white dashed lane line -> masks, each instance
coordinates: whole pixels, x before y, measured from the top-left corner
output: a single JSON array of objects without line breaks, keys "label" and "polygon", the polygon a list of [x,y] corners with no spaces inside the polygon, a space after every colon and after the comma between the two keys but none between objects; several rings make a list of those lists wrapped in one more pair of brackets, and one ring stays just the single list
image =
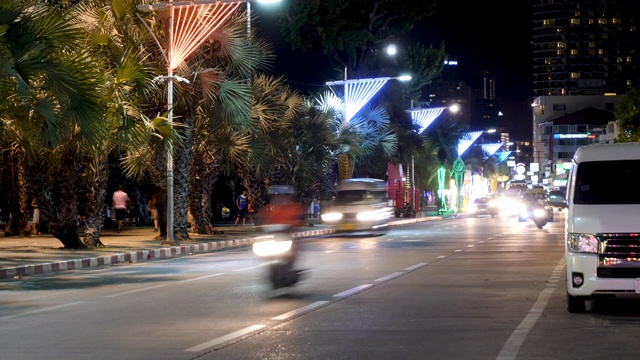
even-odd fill
[{"label": "white dashed lane line", "polygon": [[212,340],[195,346],[184,350],[184,351],[189,352],[198,352],[230,341],[261,329],[267,325],[253,325],[248,327],[226,335]]}]

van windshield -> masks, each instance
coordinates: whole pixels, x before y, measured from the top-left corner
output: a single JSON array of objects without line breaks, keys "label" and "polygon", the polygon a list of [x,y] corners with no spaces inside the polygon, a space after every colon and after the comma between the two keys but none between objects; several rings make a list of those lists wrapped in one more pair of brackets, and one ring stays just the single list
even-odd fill
[{"label": "van windshield", "polygon": [[640,192],[637,187],[640,179],[640,160],[619,160],[617,161],[597,161],[580,163],[577,168],[574,196],[573,200],[574,204],[598,204],[603,205],[626,204],[640,204]]},{"label": "van windshield", "polygon": [[387,197],[386,192],[382,191],[381,192],[377,191],[359,190],[341,190],[336,193],[335,204],[346,204],[355,202],[380,201],[386,201]]}]

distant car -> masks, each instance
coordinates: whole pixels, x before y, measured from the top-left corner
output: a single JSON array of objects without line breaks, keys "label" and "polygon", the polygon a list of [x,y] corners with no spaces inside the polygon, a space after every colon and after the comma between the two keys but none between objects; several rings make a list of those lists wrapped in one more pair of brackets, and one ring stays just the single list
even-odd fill
[{"label": "distant car", "polygon": [[550,206],[555,209],[562,209],[567,208],[566,196],[564,192],[562,191],[557,190],[555,191],[550,191],[547,196],[547,201],[549,205]]},{"label": "distant car", "polygon": [[471,216],[487,215],[493,217],[497,216],[499,213],[498,203],[490,197],[476,198],[472,203],[467,206],[467,211]]}]

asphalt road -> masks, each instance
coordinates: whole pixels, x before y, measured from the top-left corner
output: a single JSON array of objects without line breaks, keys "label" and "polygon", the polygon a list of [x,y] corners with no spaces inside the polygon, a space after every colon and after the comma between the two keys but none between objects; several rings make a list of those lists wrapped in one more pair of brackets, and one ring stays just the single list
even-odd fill
[{"label": "asphalt road", "polygon": [[273,292],[265,280],[265,264],[245,248],[135,264],[126,264],[30,276],[14,283],[14,289],[0,292],[0,358],[15,359],[197,359],[603,359],[637,359],[640,348],[639,300],[604,303],[584,314],[569,314],[565,307],[563,217],[556,215],[556,221],[539,231],[532,222],[519,223],[512,218],[463,218],[417,223],[394,228],[384,237],[327,237],[305,242],[299,266],[311,269],[307,279],[292,288]]}]

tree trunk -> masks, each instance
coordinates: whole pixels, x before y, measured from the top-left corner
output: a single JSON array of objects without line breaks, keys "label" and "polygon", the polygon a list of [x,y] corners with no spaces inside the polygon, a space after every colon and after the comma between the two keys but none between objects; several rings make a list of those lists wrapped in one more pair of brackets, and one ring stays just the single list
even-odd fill
[{"label": "tree trunk", "polygon": [[108,177],[108,153],[106,149],[100,149],[94,148],[92,151],[92,156],[85,172],[85,180],[87,183],[87,190],[85,202],[84,213],[79,214],[79,223],[82,223],[82,218],[84,218],[84,244],[89,248],[104,246],[100,239],[101,231],[103,224],[106,211],[106,204],[105,202]]},{"label": "tree trunk", "polygon": [[346,153],[343,153],[338,155],[338,163],[339,173],[340,179],[349,179],[353,177],[354,164]]},{"label": "tree trunk", "polygon": [[188,217],[187,219],[188,207],[189,183],[192,134],[193,124],[194,120],[193,117],[185,117],[185,126],[182,130],[184,131],[184,144],[175,146],[174,169],[174,233],[177,240],[185,240],[189,239],[188,226]]},{"label": "tree trunk", "polygon": [[77,156],[75,149],[72,149],[62,156],[60,169],[55,173],[54,187],[50,197],[49,209],[54,209],[54,205],[57,211],[53,212],[47,217],[49,220],[49,232],[63,243],[65,249],[83,249],[87,247],[81,240],[78,233],[77,222],[77,212],[80,196],[79,189],[82,189],[82,175],[83,169],[81,157]]}]

